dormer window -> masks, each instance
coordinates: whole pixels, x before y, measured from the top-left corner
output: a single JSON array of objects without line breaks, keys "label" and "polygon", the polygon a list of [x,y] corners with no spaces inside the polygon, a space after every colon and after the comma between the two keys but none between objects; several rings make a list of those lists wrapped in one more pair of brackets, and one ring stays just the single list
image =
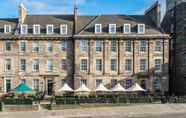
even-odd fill
[{"label": "dormer window", "polygon": [[28,25],[24,24],[22,24],[21,27],[21,34],[27,34],[28,32]]},{"label": "dormer window", "polygon": [[145,24],[138,24],[138,33],[141,34],[145,33]]},{"label": "dormer window", "polygon": [[33,34],[40,34],[40,25],[33,25]]},{"label": "dormer window", "polygon": [[103,33],[102,32],[102,24],[95,24],[95,34]]},{"label": "dormer window", "polygon": [[53,34],[54,32],[54,26],[52,25],[47,25],[47,34]]},{"label": "dormer window", "polygon": [[10,33],[11,31],[11,25],[4,25],[4,33]]},{"label": "dormer window", "polygon": [[63,35],[67,35],[68,31],[68,29],[67,24],[62,24],[60,27],[60,33]]},{"label": "dormer window", "polygon": [[129,24],[124,24],[123,31],[123,33],[127,34],[131,32],[131,25]]},{"label": "dormer window", "polygon": [[109,33],[111,34],[115,34],[116,32],[116,24],[109,24]]}]

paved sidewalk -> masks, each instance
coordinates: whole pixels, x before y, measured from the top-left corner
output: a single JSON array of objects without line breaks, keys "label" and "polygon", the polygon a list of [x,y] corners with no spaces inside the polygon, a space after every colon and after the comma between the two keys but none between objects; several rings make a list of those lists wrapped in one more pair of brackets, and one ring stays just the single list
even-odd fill
[{"label": "paved sidewalk", "polygon": [[[0,113],[0,118],[161,118],[160,115],[163,118],[186,118],[186,104],[147,104],[145,105],[135,105],[127,106],[113,107],[93,108],[73,109],[69,109],[57,111],[48,111],[28,112],[22,112],[10,113],[6,113],[4,112]],[[181,116],[179,117],[175,116],[177,115]]]}]

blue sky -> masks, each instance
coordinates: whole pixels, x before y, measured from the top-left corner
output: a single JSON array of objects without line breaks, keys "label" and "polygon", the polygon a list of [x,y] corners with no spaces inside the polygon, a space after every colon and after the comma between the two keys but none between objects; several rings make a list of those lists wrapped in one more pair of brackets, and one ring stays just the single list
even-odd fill
[{"label": "blue sky", "polygon": [[[143,14],[143,13],[149,6],[153,4],[156,0],[77,0],[77,2],[79,10],[79,14],[83,14],[87,15],[87,14],[91,15],[104,14]],[[72,13],[73,7],[73,0],[23,0],[28,12],[28,14],[68,14]],[[18,5],[21,0],[1,0],[0,9],[0,17],[2,18],[17,17],[18,11]],[[162,3],[166,0],[158,0]]]}]

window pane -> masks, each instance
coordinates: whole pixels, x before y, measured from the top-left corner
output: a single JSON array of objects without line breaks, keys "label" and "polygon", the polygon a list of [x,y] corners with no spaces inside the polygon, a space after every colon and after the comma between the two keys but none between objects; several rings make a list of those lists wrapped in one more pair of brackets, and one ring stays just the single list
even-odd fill
[{"label": "window pane", "polygon": [[33,88],[35,91],[39,91],[39,79],[34,79],[33,82]]},{"label": "window pane", "polygon": [[155,70],[156,72],[160,72],[161,70],[161,59],[155,59]]},{"label": "window pane", "polygon": [[111,71],[116,71],[117,69],[117,60],[115,59],[111,59]]},{"label": "window pane", "polygon": [[86,40],[80,40],[80,47],[81,51],[88,51],[88,41]]},{"label": "window pane", "polygon": [[67,47],[67,43],[64,39],[64,41],[61,41],[61,51],[66,51]]},{"label": "window pane", "polygon": [[155,51],[157,52],[161,52],[161,48],[162,46],[161,41],[156,41],[155,44]]},{"label": "window pane", "polygon": [[6,88],[5,88],[7,93],[11,91],[11,80],[6,80]]},{"label": "window pane", "polygon": [[39,42],[38,41],[34,41],[32,44],[32,51],[35,52],[39,52]]},{"label": "window pane", "polygon": [[61,25],[61,34],[67,34],[67,25]]},{"label": "window pane", "polygon": [[141,40],[143,41],[140,41],[140,51],[145,52],[146,52],[147,48],[147,42],[145,40]]},{"label": "window pane", "polygon": [[25,52],[26,50],[26,42],[20,42],[20,50],[21,52]]},{"label": "window pane", "polygon": [[100,80],[96,80],[96,88],[99,87],[100,84],[102,84],[102,80],[98,79]]},{"label": "window pane", "polygon": [[51,52],[53,51],[53,45],[51,41],[49,41],[48,44],[48,51]]},{"label": "window pane", "polygon": [[21,71],[26,71],[26,60],[25,59],[21,59],[21,63],[20,61],[21,65]]},{"label": "window pane", "polygon": [[53,61],[52,60],[48,60],[47,63],[48,67],[48,71],[51,72],[53,71]]},{"label": "window pane", "polygon": [[96,70],[98,71],[102,71],[102,60],[100,59],[96,59]]},{"label": "window pane", "polygon": [[140,59],[140,71],[142,72],[146,71],[147,67],[147,63],[146,59]]},{"label": "window pane", "polygon": [[125,70],[127,71],[131,71],[132,69],[132,60],[130,59],[126,59],[125,66]]},{"label": "window pane", "polygon": [[5,50],[7,51],[11,51],[11,42],[10,41],[6,41],[5,44]]},{"label": "window pane", "polygon": [[112,52],[116,52],[117,50],[117,41],[116,40],[112,40],[111,43],[111,50]]},{"label": "window pane", "polygon": [[37,71],[35,72],[39,71],[39,61],[40,60],[36,59],[34,61],[33,59],[32,65],[33,71]]},{"label": "window pane", "polygon": [[100,40],[96,40],[96,50],[97,52],[101,52],[102,50],[102,41]]},{"label": "window pane", "polygon": [[80,85],[84,84],[85,85],[87,86],[87,80],[82,79],[81,81],[80,79]]},{"label": "window pane", "polygon": [[85,71],[87,71],[87,59],[81,59],[81,61],[80,70]]},{"label": "window pane", "polygon": [[5,71],[11,71],[11,59],[6,59],[5,62]]},{"label": "window pane", "polygon": [[125,45],[125,49],[127,52],[131,52],[132,50],[132,44],[130,40],[129,40],[127,41],[126,41]]}]

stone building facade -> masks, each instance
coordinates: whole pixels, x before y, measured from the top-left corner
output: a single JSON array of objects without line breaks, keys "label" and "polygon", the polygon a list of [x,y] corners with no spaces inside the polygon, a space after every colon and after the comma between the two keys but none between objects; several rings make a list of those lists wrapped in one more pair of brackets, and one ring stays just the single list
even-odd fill
[{"label": "stone building facade", "polygon": [[[167,0],[167,11],[165,16],[162,22],[162,27],[166,33],[170,34],[171,38],[170,59],[170,90],[171,94],[173,94],[182,95],[186,93],[186,70],[185,66],[186,64],[186,41],[186,20],[185,22],[186,14],[185,7],[186,9],[186,1],[184,0],[177,1],[175,0]],[[171,6],[173,7],[168,7]]]},{"label": "stone building facade", "polygon": [[128,88],[137,82],[144,88],[152,93],[167,92],[169,87],[168,86],[169,77],[168,73],[169,55],[169,36],[163,32],[159,26],[160,24],[160,7],[156,2],[152,7],[147,10],[144,15],[110,15],[88,16],[78,16],[76,8],[73,15],[27,15],[26,9],[22,3],[19,5],[19,18],[11,19],[0,19],[0,56],[1,54],[0,63],[0,77],[0,91],[4,93],[8,92],[16,87],[21,82],[26,82],[31,87],[36,90],[45,91],[47,95],[52,95],[52,90],[56,91],[62,87],[64,83],[68,83],[71,87],[75,89],[79,88],[82,83],[86,84],[89,89],[94,90],[99,84],[103,83],[108,88],[113,88],[119,81],[124,88]]}]

